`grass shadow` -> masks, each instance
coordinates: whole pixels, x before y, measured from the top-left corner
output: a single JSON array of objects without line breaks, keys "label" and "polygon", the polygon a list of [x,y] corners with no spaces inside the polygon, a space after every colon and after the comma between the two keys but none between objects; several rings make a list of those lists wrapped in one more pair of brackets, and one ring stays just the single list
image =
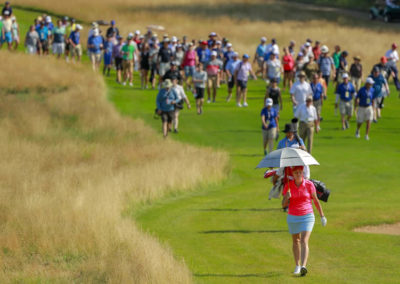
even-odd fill
[{"label": "grass shadow", "polygon": [[276,211],[280,211],[283,209],[277,208],[235,208],[211,208],[207,209],[196,209],[192,211],[214,212],[256,212],[263,212]]},{"label": "grass shadow", "polygon": [[250,234],[255,233],[259,234],[266,233],[278,233],[287,232],[287,230],[210,230],[208,231],[201,231],[198,233],[205,234]]},{"label": "grass shadow", "polygon": [[279,272],[269,272],[267,273],[258,273],[238,274],[230,274],[204,273],[206,274],[196,273],[193,275],[196,277],[217,277],[236,278],[267,278],[276,277],[282,274],[278,273]]}]

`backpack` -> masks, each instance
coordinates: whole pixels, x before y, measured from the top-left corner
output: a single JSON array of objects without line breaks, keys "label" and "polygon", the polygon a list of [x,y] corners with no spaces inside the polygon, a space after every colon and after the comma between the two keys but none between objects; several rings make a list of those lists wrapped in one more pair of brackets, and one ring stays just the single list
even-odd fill
[{"label": "backpack", "polygon": [[316,193],[319,200],[326,202],[327,202],[330,195],[330,190],[328,190],[325,184],[321,181],[316,180],[312,179],[310,179],[311,183],[312,181],[316,189]]}]

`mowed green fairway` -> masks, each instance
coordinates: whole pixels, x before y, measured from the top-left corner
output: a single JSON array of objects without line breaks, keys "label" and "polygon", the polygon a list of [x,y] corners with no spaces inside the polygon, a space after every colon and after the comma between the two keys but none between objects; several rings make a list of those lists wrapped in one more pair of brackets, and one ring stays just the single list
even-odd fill
[{"label": "mowed green fairway", "polygon": [[[313,154],[322,165],[311,167],[312,177],[324,181],[332,191],[330,202],[322,204],[328,219],[328,226],[323,228],[318,217],[310,243],[309,275],[300,281],[290,275],[294,267],[291,249],[291,237],[287,231],[286,216],[280,209],[280,201],[266,198],[271,186],[270,180],[263,180],[263,170],[255,170],[255,166],[263,158],[262,141],[259,115],[264,97],[265,83],[259,80],[249,83],[249,108],[237,108],[233,102],[225,103],[226,89],[224,85],[219,91],[217,104],[205,104],[203,115],[197,115],[194,109],[190,110],[185,109],[181,114],[180,134],[171,134],[169,138],[202,146],[209,146],[228,151],[231,157],[232,174],[223,184],[173,196],[131,213],[142,224],[143,228],[171,246],[178,258],[182,257],[193,272],[197,282],[203,283],[260,282],[291,282],[296,281],[342,283],[346,282],[393,283],[399,281],[400,237],[359,233],[352,232],[352,228],[369,224],[400,222],[399,203],[400,199],[399,180],[400,143],[399,112],[400,102],[394,89],[390,98],[386,101],[382,119],[371,127],[370,141],[355,138],[355,121],[347,131],[341,131],[339,117],[334,115],[334,96],[331,89],[323,109],[322,131],[316,135]],[[153,119],[156,91],[133,89],[116,85],[111,78],[107,80],[111,100],[122,113],[143,119],[149,126],[159,129],[161,135],[161,121]],[[281,120],[281,129],[292,117],[289,93],[284,92],[284,109]],[[194,106],[193,95],[188,93]],[[361,133],[363,138],[365,131],[364,127]],[[191,157],[195,164],[197,157]]]},{"label": "mowed green fairway", "polygon": [[[225,103],[226,87],[220,87],[217,104],[205,104],[204,115],[198,116],[194,109],[181,111],[180,134],[171,134],[170,138],[197,145],[221,149],[230,153],[232,171],[226,182],[207,188],[197,188],[191,192],[171,195],[156,203],[131,210],[130,215],[139,221],[143,228],[171,247],[178,258],[183,258],[193,273],[197,283],[282,283],[294,281],[320,283],[399,283],[400,237],[394,236],[354,233],[352,228],[368,224],[391,223],[400,221],[400,191],[399,187],[400,175],[398,164],[400,160],[400,102],[393,88],[391,97],[386,100],[382,118],[377,125],[373,123],[369,141],[364,141],[365,126],[361,132],[362,139],[354,139],[355,123],[353,119],[350,130],[340,131],[339,116],[334,116],[333,106],[334,96],[331,88],[323,112],[322,130],[315,138],[313,154],[322,165],[311,169],[312,177],[324,181],[332,191],[329,203],[322,203],[328,222],[327,227],[322,228],[318,217],[310,242],[309,273],[306,278],[298,279],[290,276],[294,266],[291,250],[291,237],[287,231],[286,216],[280,209],[280,201],[267,199],[271,185],[270,180],[263,180],[263,171],[253,169],[263,157],[261,130],[259,113],[262,107],[265,88],[264,81],[249,82],[249,108],[238,109],[233,102]],[[106,78],[110,99],[123,114],[142,119],[151,127],[161,131],[161,121],[153,119],[156,91],[138,89],[138,75],[135,74],[135,88],[123,87],[114,83],[114,77]],[[16,10],[21,26],[21,40],[36,14]],[[281,129],[292,117],[289,95],[284,92],[284,110],[281,116]],[[193,96],[188,92],[193,108],[194,104]],[[197,157],[189,157],[195,164]]]}]

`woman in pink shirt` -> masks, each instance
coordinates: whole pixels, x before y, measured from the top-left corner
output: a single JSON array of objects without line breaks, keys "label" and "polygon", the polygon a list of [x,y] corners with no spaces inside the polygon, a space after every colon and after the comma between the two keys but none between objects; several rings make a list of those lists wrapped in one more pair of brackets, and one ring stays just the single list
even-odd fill
[{"label": "woman in pink shirt", "polygon": [[282,63],[284,71],[283,85],[283,89],[285,90],[287,85],[289,87],[289,91],[292,86],[294,78],[294,67],[295,63],[293,58],[286,47],[282,50],[284,51],[284,55],[282,58]]},{"label": "woman in pink shirt", "polygon": [[292,172],[294,180],[290,180],[285,186],[283,192],[284,198],[282,204],[283,208],[289,207],[287,219],[290,234],[292,234],[293,242],[293,253],[296,266],[294,272],[295,275],[305,276],[307,272],[306,266],[309,252],[308,243],[315,221],[312,204],[313,201],[321,217],[321,222],[324,227],[327,222],[316,194],[316,190],[314,184],[310,181],[303,178],[303,166],[297,166],[292,168]]},{"label": "woman in pink shirt", "polygon": [[189,48],[186,52],[182,63],[183,70],[184,68],[185,78],[186,88],[190,87],[191,89],[191,83],[190,78],[193,78],[193,75],[195,71],[195,67],[197,62],[197,56],[192,43],[189,43]]}]

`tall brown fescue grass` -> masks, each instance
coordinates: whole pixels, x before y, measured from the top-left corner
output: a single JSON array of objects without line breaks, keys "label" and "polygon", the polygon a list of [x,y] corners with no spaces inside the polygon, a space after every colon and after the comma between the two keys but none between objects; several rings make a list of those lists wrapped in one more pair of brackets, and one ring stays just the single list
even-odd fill
[{"label": "tall brown fescue grass", "polygon": [[180,36],[187,35],[191,38],[198,39],[206,39],[209,32],[214,31],[230,39],[237,51],[253,54],[261,36],[266,36],[269,40],[275,37],[281,47],[288,45],[290,40],[295,40],[298,48],[308,37],[328,45],[333,53],[333,47],[338,44],[350,53],[350,64],[353,56],[358,55],[362,58],[365,70],[369,72],[373,64],[377,63],[379,59],[397,38],[397,31],[395,26],[377,21],[372,22],[367,19],[367,14],[354,13],[319,9],[291,2],[272,0],[210,0],[206,1],[194,0],[118,0],[110,1],[106,0],[86,1],[75,0],[65,1],[39,0],[14,0],[15,4],[38,7],[59,13],[71,15],[89,22],[100,19],[107,20],[116,19],[119,27],[124,35],[139,29],[144,33],[148,24],[158,24],[166,27],[166,34]]},{"label": "tall brown fescue grass", "polygon": [[167,283],[186,283],[192,281],[192,277],[182,260],[175,259],[171,251],[138,229],[131,219],[123,218],[121,214],[128,204],[160,197],[169,191],[190,189],[200,183],[219,181],[227,175],[227,154],[206,149],[201,149],[170,141],[163,141],[160,134],[150,129],[141,122],[121,117],[107,101],[102,78],[82,66],[70,66],[54,60],[0,52],[0,60],[8,71],[0,73],[0,211],[0,283],[39,280],[54,282]]}]

